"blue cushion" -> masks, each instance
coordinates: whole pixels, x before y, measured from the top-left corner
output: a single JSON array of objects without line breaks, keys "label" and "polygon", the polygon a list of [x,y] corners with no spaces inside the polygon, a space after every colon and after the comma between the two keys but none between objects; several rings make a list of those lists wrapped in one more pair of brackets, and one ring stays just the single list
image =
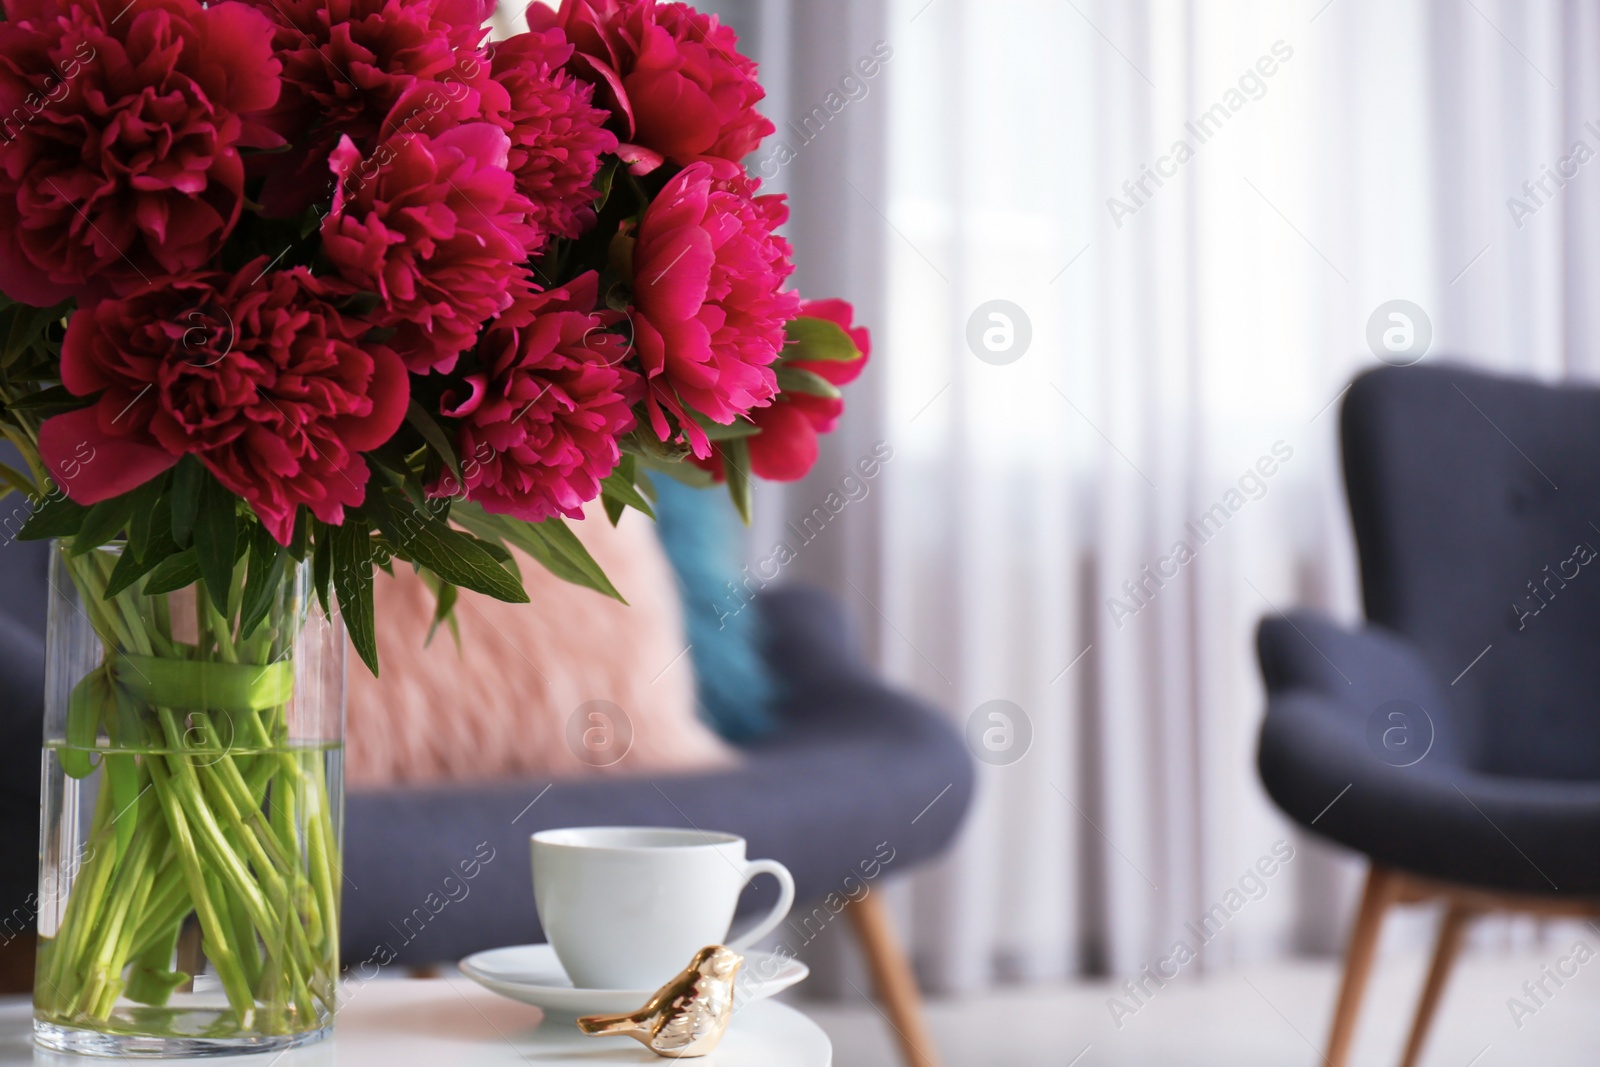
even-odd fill
[{"label": "blue cushion", "polygon": [[700,714],[725,740],[745,743],[770,733],[777,725],[772,709],[777,695],[775,682],[761,654],[763,636],[760,612],[747,609],[754,589],[746,587],[741,563],[744,529],[723,487],[696,489],[659,474],[655,479],[658,534],[676,574],[683,602],[686,630],[697,679]]}]

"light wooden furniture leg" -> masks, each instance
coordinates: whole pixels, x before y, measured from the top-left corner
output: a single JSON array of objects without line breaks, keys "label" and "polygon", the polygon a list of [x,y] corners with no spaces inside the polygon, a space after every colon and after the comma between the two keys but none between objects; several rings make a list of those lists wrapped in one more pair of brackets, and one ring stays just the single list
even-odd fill
[{"label": "light wooden furniture leg", "polygon": [[1476,913],[1458,904],[1452,904],[1447,909],[1440,927],[1432,963],[1416,1013],[1402,1062],[1402,1067],[1413,1067],[1417,1063],[1432,1020],[1462,943],[1464,931]]},{"label": "light wooden furniture leg", "polygon": [[1347,949],[1344,972],[1325,1057],[1328,1067],[1346,1067],[1361,1001],[1374,958],[1377,940],[1385,913],[1396,898],[1398,886],[1395,873],[1374,864],[1370,869],[1360,907]]},{"label": "light wooden furniture leg", "polygon": [[176,992],[193,993],[194,976],[201,972],[204,961],[202,941],[202,932],[195,914],[191,912],[183,921],[175,951],[175,963],[178,970],[190,976],[186,981],[177,987]]},{"label": "light wooden furniture leg", "polygon": [[897,1037],[907,1067],[940,1067],[937,1050],[924,1019],[920,992],[910,965],[895,935],[890,917],[879,893],[874,891],[847,908],[861,943],[880,999]]},{"label": "light wooden furniture leg", "polygon": [[0,995],[25,994],[32,992],[35,974],[37,938],[33,929],[26,929],[0,944]]}]

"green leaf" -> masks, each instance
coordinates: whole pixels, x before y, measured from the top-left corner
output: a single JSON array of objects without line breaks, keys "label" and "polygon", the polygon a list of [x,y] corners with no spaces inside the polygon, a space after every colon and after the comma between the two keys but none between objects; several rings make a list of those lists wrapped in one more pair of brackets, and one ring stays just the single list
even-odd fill
[{"label": "green leaf", "polygon": [[237,498],[214,477],[208,476],[203,479],[193,537],[204,581],[212,602],[225,618],[231,617],[230,592],[233,581],[234,564],[243,546],[239,533]]},{"label": "green leaf", "polygon": [[630,455],[624,455],[618,466],[601,483],[603,501],[608,517],[614,526],[619,521],[623,507],[633,507],[653,519],[655,515],[650,503],[635,486],[636,459]]},{"label": "green leaf", "polygon": [[753,487],[750,473],[750,461],[748,445],[744,440],[724,441],[719,444],[728,491],[746,527],[752,522],[753,504]]},{"label": "green leaf", "polygon": [[287,568],[290,552],[286,547],[278,544],[261,524],[255,522],[251,527],[248,572],[240,607],[240,640],[247,640],[268,614]]},{"label": "green leaf", "polygon": [[123,550],[108,577],[102,600],[109,600],[130,586],[152,568],[153,564],[146,565],[130,550]]},{"label": "green leaf", "polygon": [[183,457],[174,469],[172,477],[172,530],[175,541],[181,548],[189,546],[199,510],[201,489],[206,473],[199,461],[191,454]]},{"label": "green leaf", "polygon": [[458,587],[448,583],[441,583],[437,591],[436,608],[423,647],[430,645],[440,624],[445,623],[450,627],[459,651],[460,643],[459,631],[454,614],[454,607],[458,598]]},{"label": "green leaf", "polygon": [[682,484],[701,489],[710,488],[719,484],[710,472],[691,463],[680,461],[663,461],[648,457],[640,457],[643,463],[650,471],[662,474]]},{"label": "green leaf", "polygon": [[318,523],[313,553],[313,582],[320,605],[325,615],[331,615],[329,590],[331,582],[332,566],[332,527]]},{"label": "green leaf", "polygon": [[500,539],[523,550],[558,578],[598,591],[622,602],[627,603],[578,539],[559,517],[535,524],[501,515],[490,515],[474,502],[459,502],[452,512],[452,520],[480,537]]},{"label": "green leaf", "polygon": [[[429,503],[423,479],[412,466],[411,457],[407,455],[394,439],[363,454],[373,463],[377,473],[382,475],[401,490],[406,497],[419,507],[428,507]],[[432,476],[437,477],[444,469],[442,460],[429,448],[416,450],[423,458],[424,469],[431,468]],[[460,485],[459,479],[455,484]]]},{"label": "green leaf", "polygon": [[310,514],[309,509],[303,506],[296,506],[295,520],[288,550],[291,556],[298,562],[304,561],[310,548]]},{"label": "green leaf", "polygon": [[622,278],[631,278],[633,274],[633,260],[636,237],[619,230],[610,240],[608,252],[608,266],[613,273]]},{"label": "green leaf", "polygon": [[7,301],[4,308],[0,313],[0,321],[8,324],[4,353],[0,363],[9,368],[18,358],[40,346],[45,340],[45,330],[50,322],[60,319],[66,312],[66,303],[50,308],[36,308]]},{"label": "green leaf", "polygon": [[362,290],[352,294],[340,303],[340,309],[353,318],[364,318],[384,303],[383,295],[373,290]]},{"label": "green leaf", "polygon": [[611,193],[614,179],[619,162],[618,157],[610,156],[598,172],[593,182],[593,186],[597,194],[591,205],[592,211],[599,213],[604,207]]},{"label": "green leaf", "polygon": [[128,753],[117,754],[105,753],[103,761],[112,792],[113,820],[116,854],[119,859],[126,855],[135,830],[141,821],[136,814],[143,784],[141,772],[135,755]]},{"label": "green leaf", "polygon": [[759,434],[761,429],[753,423],[742,419],[727,425],[712,422],[704,417],[697,417],[697,423],[712,442],[740,439]]},{"label": "green leaf", "polygon": [[442,458],[455,478],[456,486],[464,485],[461,468],[453,447],[448,436],[436,420],[413,398],[408,405],[406,421],[419,432],[428,445]]},{"label": "green leaf", "polygon": [[111,683],[104,668],[97,668],[81,678],[70,692],[64,732],[65,747],[58,753],[64,774],[75,779],[85,778],[95,769],[91,751],[95,748],[101,719],[111,702]]},{"label": "green leaf", "polygon": [[514,558],[512,553],[500,541],[492,539],[481,539],[473,538],[474,542],[491,555],[500,565],[515,568]]},{"label": "green leaf", "polygon": [[27,476],[5,464],[0,464],[0,482],[11,489],[16,491],[27,497],[33,496],[37,490]]},{"label": "green leaf", "polygon": [[654,507],[658,499],[658,495],[653,482],[648,472],[636,463],[632,478],[636,487],[640,492]]},{"label": "green leaf", "polygon": [[195,548],[188,548],[168,557],[150,571],[142,592],[147,596],[175,591],[193,584],[202,578],[201,566]]},{"label": "green leaf", "polygon": [[522,586],[481,542],[453,528],[406,501],[393,501],[380,491],[369,498],[369,507],[380,528],[406,558],[431,570],[443,580],[506,602],[525,603],[530,598]]},{"label": "green leaf", "polygon": [[373,597],[372,543],[367,519],[348,515],[344,523],[331,529],[332,582],[337,596],[338,609],[343,618],[353,646],[374,676],[379,675]]},{"label": "green leaf", "polygon": [[103,599],[109,600],[130,586],[140,578],[153,571],[162,563],[180,552],[168,534],[149,548],[144,558],[139,558],[131,551],[122,552],[108,579]]},{"label": "green leaf", "polygon": [[116,538],[122,531],[132,513],[133,505],[131,494],[125,494],[98,502],[90,507],[78,531],[73,537],[69,555],[78,557]]},{"label": "green leaf", "polygon": [[776,370],[776,377],[780,390],[785,393],[800,393],[834,399],[841,398],[843,394],[835,385],[816,373],[800,367],[779,365]]},{"label": "green leaf", "polygon": [[779,355],[784,360],[828,361],[847,362],[861,358],[862,353],[844,329],[832,321],[811,316],[800,316],[790,321],[785,328],[787,343]]},{"label": "green leaf", "polygon": [[159,528],[170,538],[171,528],[171,507],[161,507],[161,499],[168,482],[166,473],[151,479],[132,492],[132,511],[128,523],[128,544],[133,554],[141,560],[146,558],[155,531]]},{"label": "green leaf", "polygon": [[563,565],[576,571],[580,577],[577,581],[622,602],[626,602],[582,543],[559,516],[534,524],[523,524],[536,537],[542,539],[557,564],[554,568],[549,560],[541,559],[557,576],[566,577],[559,568]]},{"label": "green leaf", "polygon": [[174,959],[176,945],[184,923],[180,920],[158,935],[132,962],[123,992],[130,999],[140,1003],[160,1007],[165,1005],[177,987],[191,979],[185,972],[168,970]]},{"label": "green leaf", "polygon": [[64,386],[58,385],[28,393],[6,403],[6,409],[13,412],[24,412],[40,418],[85,407],[88,403],[84,398],[76,396],[68,391]]},{"label": "green leaf", "polygon": [[[40,540],[72,536],[76,534],[90,511],[88,507],[74,502],[59,489],[52,489],[35,508],[17,535],[18,540]],[[62,495],[52,495],[58,492]]]}]

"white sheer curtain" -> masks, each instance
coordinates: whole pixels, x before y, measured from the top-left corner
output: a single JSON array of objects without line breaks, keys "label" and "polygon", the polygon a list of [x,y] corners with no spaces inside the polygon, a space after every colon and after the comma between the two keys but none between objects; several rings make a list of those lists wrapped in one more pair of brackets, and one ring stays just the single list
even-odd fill
[{"label": "white sheer curtain", "polygon": [[[1427,359],[1451,358],[1552,379],[1600,372],[1600,115],[1600,1],[1554,0],[710,0],[760,62],[778,135],[751,163],[772,188],[790,193],[801,290],[848,297],[876,333],[874,365],[852,389],[850,411],[807,483],[763,489],[749,551],[756,561],[881,441],[894,450],[882,473],[783,574],[832,586],[859,619],[882,669],[965,725],[979,705],[1002,699],[1021,707],[1033,737],[1023,758],[984,766],[971,819],[948,857],[891,890],[925,980],[944,991],[1098,970],[1125,977],[1158,958],[1281,838],[1296,843],[1295,857],[1206,949],[1198,966],[1337,945],[1357,864],[1295,833],[1264,798],[1252,761],[1263,698],[1251,646],[1256,619],[1276,608],[1313,604],[1353,621],[1360,610],[1336,452],[1337,400],[1352,374],[1377,363],[1366,342],[1369,317],[1391,299],[1420,305],[1433,328]],[[1020,307],[1032,330],[1026,353],[1005,365],[980,359],[966,339],[973,312],[995,299]],[[1537,934],[1521,921],[1479,935],[1504,942]],[[822,987],[845,941],[820,939]],[[1228,518],[1202,536],[1191,525],[1220,503]],[[1188,562],[1163,564],[1181,539],[1195,550]],[[1416,921],[1394,933],[1418,941],[1427,930]]]},{"label": "white sheer curtain", "polygon": [[[1600,154],[1599,17],[1595,3],[1246,2],[891,0],[886,4],[751,6],[768,17],[762,55],[784,54],[784,83],[768,110],[780,127],[803,116],[876,39],[893,50],[868,98],[848,105],[778,178],[793,193],[803,286],[860,296],[881,347],[840,440],[832,442],[812,482],[770,496],[769,514],[802,514],[871,440],[894,447],[874,496],[794,569],[835,586],[867,628],[885,672],[945,709],[957,725],[997,698],[1021,707],[1034,734],[1027,755],[1010,765],[983,765],[973,816],[952,854],[899,892],[920,969],[933,986],[953,990],[1102,969],[1123,976],[1156,959],[1281,838],[1296,842],[1297,858],[1205,949],[1200,966],[1337,944],[1356,864],[1296,835],[1265,799],[1252,763],[1263,698],[1253,658],[1253,625],[1266,612],[1309,603],[1353,620],[1360,610],[1336,452],[1337,396],[1354,373],[1377,362],[1365,339],[1370,315],[1387,300],[1412,300],[1432,321],[1429,353],[1554,379],[1600,367],[1592,286],[1600,204],[1600,160],[1531,198],[1521,185],[1560,168],[1579,140]],[[980,359],[966,339],[974,310],[996,299],[1018,306],[1032,327],[1026,354],[1005,365]],[[1219,530],[1189,526],[1220,503],[1228,517]],[[1532,929],[1507,924],[1483,936],[1526,938]],[[1184,540],[1194,558],[1163,563]],[[1537,208],[1514,219],[1508,197]],[[793,27],[785,49],[770,27]]]}]

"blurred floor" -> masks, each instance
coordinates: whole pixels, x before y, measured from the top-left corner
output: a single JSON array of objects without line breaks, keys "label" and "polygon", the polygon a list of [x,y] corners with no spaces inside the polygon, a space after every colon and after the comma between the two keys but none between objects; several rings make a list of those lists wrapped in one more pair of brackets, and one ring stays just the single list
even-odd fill
[{"label": "blurred floor", "polygon": [[[1115,989],[1105,984],[1035,987],[930,1004],[931,1023],[947,1067],[1288,1067],[1318,1064],[1337,982],[1337,966],[1330,962],[1252,965],[1209,976],[1179,975],[1117,1029],[1106,1004]],[[1422,1067],[1510,1067],[1534,1063],[1546,1067],[1589,1067],[1600,1059],[1600,958],[1591,958],[1559,989],[1546,978],[1551,995],[1539,1006],[1521,989],[1567,953],[1558,952],[1470,957],[1457,967],[1422,1059]],[[1390,954],[1373,975],[1351,1067],[1393,1067],[1399,1059],[1427,960],[1422,955]],[[830,1035],[836,1046],[835,1067],[884,1067],[898,1063],[884,1019],[860,999],[854,1005],[800,1004]],[[1514,1019],[1507,1002],[1514,996],[1534,1011]],[[1587,945],[1600,944],[1600,938],[1584,936]]]}]

